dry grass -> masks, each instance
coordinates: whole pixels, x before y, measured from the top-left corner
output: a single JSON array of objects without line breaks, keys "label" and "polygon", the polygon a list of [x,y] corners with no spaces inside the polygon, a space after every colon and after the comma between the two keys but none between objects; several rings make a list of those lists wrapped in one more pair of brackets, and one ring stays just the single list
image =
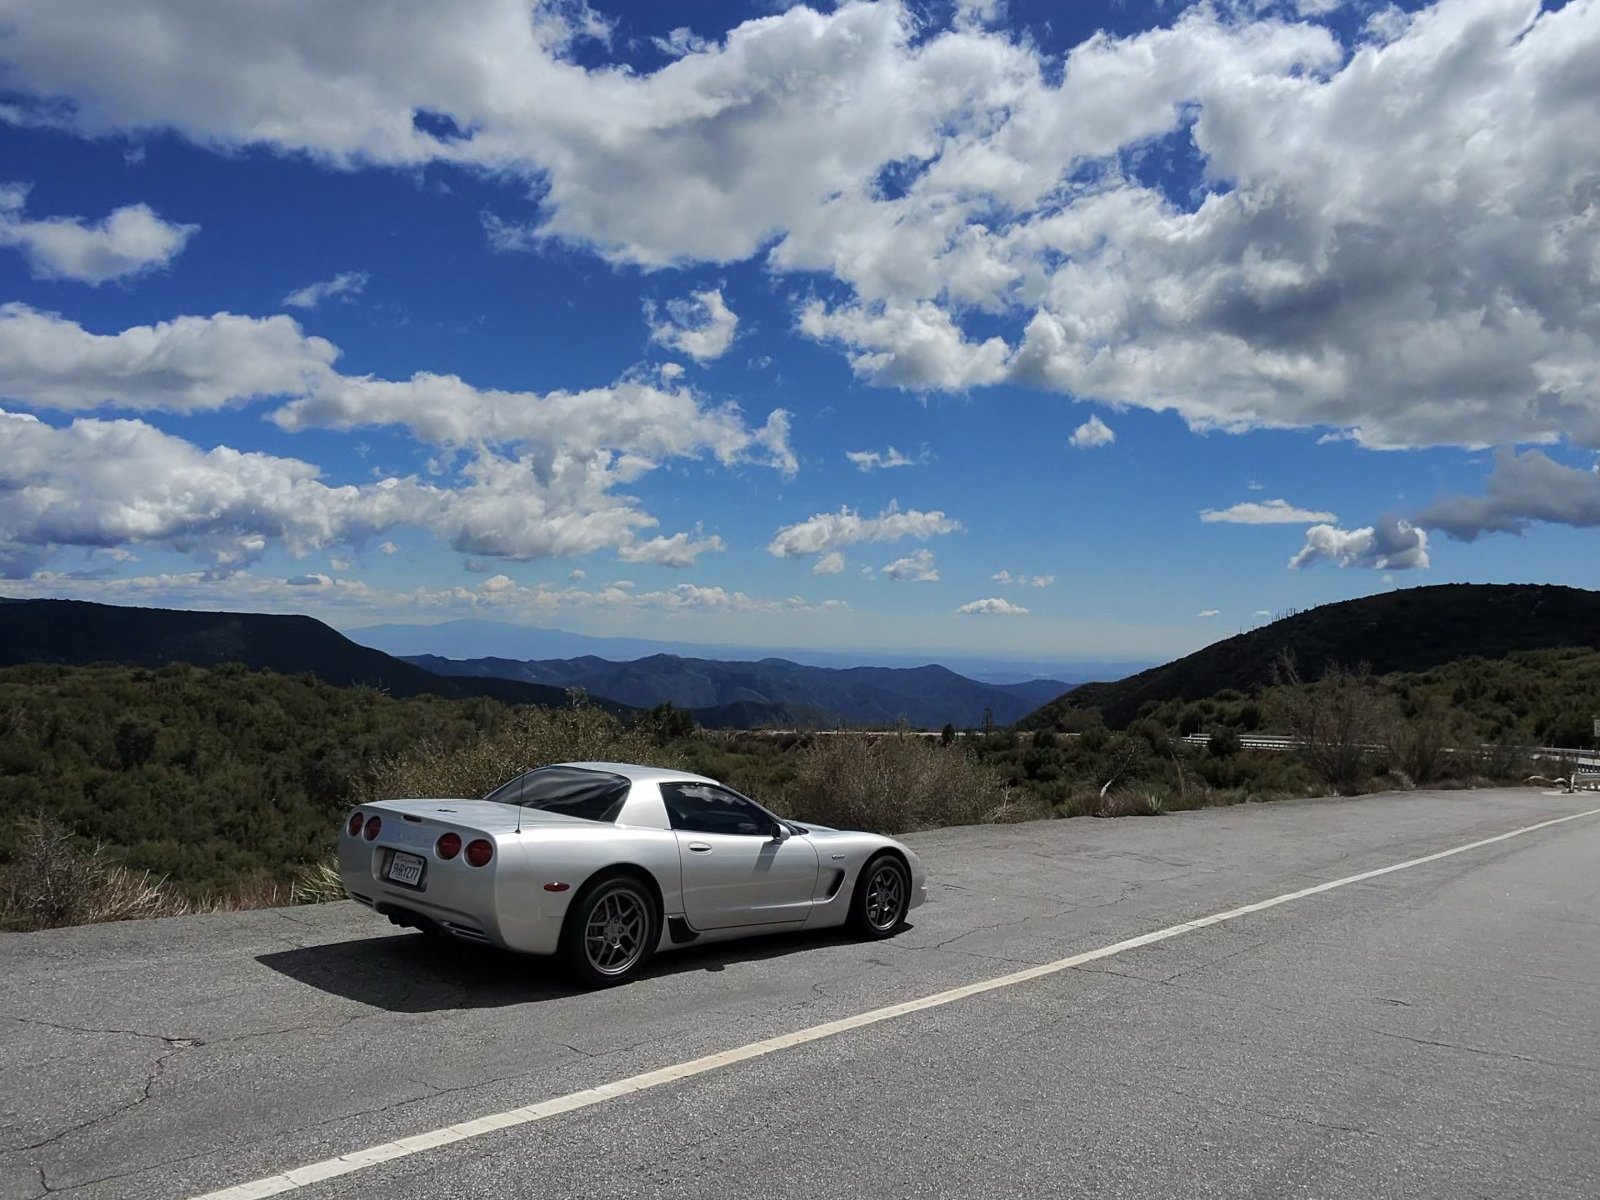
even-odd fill
[{"label": "dry grass", "polygon": [[69,833],[48,821],[29,821],[11,862],[0,872],[0,926],[17,931],[118,920],[178,915],[193,911],[192,903],[163,879],[130,870],[110,860],[100,847],[84,850],[77,845]]},{"label": "dry grass", "polygon": [[290,901],[296,905],[324,903],[346,899],[346,892],[335,860],[330,859],[310,866],[299,873],[291,886]]},{"label": "dry grass", "polygon": [[23,932],[112,921],[146,919],[325,902],[345,898],[335,862],[327,861],[307,867],[288,884],[263,875],[242,880],[226,893],[195,898],[186,895],[164,878],[133,870],[115,861],[102,846],[87,847],[54,822],[37,819],[27,822],[12,860],[0,868],[0,929]]},{"label": "dry grass", "polygon": [[[1133,787],[1114,788],[1104,792],[1092,787],[1081,787],[1071,791],[1056,807],[1056,812],[1062,816],[1120,817],[1161,815],[1172,807],[1167,798],[1152,790]],[[1179,808],[1209,807],[1202,798],[1202,790],[1191,786]]]}]

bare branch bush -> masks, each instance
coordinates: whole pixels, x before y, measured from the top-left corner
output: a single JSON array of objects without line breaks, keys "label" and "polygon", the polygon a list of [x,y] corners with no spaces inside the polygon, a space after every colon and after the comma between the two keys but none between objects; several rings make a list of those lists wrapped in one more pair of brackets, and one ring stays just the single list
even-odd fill
[{"label": "bare branch bush", "polygon": [[1388,739],[1395,765],[1416,784],[1436,782],[1449,768],[1462,747],[1471,740],[1472,735],[1461,715],[1440,697],[1429,694],[1416,701],[1412,712],[1395,720]]},{"label": "bare branch bush", "polygon": [[1359,789],[1373,756],[1385,749],[1385,740],[1400,722],[1391,699],[1382,693],[1365,662],[1352,669],[1331,662],[1314,685],[1301,681],[1293,656],[1282,654],[1274,670],[1276,719],[1288,730],[1304,762],[1341,793],[1350,794]]},{"label": "bare branch bush", "polygon": [[79,844],[66,829],[44,818],[26,822],[12,858],[0,872],[0,927],[22,931],[118,920],[180,915],[193,911],[193,905],[164,879],[129,869],[112,861],[100,847],[87,848]]}]

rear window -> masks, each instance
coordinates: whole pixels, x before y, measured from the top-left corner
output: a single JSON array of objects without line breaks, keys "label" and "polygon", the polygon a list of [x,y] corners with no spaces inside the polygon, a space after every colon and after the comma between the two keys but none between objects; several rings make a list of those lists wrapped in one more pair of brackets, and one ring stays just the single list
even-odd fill
[{"label": "rear window", "polygon": [[620,813],[630,787],[630,781],[619,775],[581,768],[553,766],[535,769],[515,778],[488,794],[484,799],[599,822],[613,822]]}]

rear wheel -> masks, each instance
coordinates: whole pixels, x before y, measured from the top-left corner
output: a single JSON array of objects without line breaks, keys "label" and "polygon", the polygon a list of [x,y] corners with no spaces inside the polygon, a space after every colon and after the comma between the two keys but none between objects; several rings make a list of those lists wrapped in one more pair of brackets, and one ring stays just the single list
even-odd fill
[{"label": "rear wheel", "polygon": [[850,927],[860,936],[874,940],[887,938],[899,931],[909,910],[910,890],[910,876],[904,864],[891,854],[883,854],[868,862],[858,879],[852,899],[850,914]]},{"label": "rear wheel", "polygon": [[573,902],[565,919],[559,954],[570,973],[584,985],[600,987],[622,983],[634,978],[648,961],[660,936],[660,918],[654,898],[644,883],[629,874],[613,874],[590,883]]}]

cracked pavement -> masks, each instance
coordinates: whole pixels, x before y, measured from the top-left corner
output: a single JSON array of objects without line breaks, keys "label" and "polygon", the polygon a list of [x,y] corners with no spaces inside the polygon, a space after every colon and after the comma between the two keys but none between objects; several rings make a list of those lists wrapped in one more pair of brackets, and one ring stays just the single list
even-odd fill
[{"label": "cracked pavement", "polygon": [[[789,1050],[519,1130],[498,1133],[304,1189],[306,1200],[343,1197],[844,1195],[1222,1197],[1595,1197],[1600,1156],[1600,816],[1288,904],[1030,982]],[[1161,817],[932,831],[910,838],[930,866],[931,900],[895,940],[863,945],[830,935],[780,937],[673,952],[631,987],[583,995],[538,961],[436,944],[346,904],[0,936],[0,1200],[182,1198],[1083,951],[1179,922],[1596,806],[1595,799],[1516,791],[1395,795],[1243,807]]]}]

